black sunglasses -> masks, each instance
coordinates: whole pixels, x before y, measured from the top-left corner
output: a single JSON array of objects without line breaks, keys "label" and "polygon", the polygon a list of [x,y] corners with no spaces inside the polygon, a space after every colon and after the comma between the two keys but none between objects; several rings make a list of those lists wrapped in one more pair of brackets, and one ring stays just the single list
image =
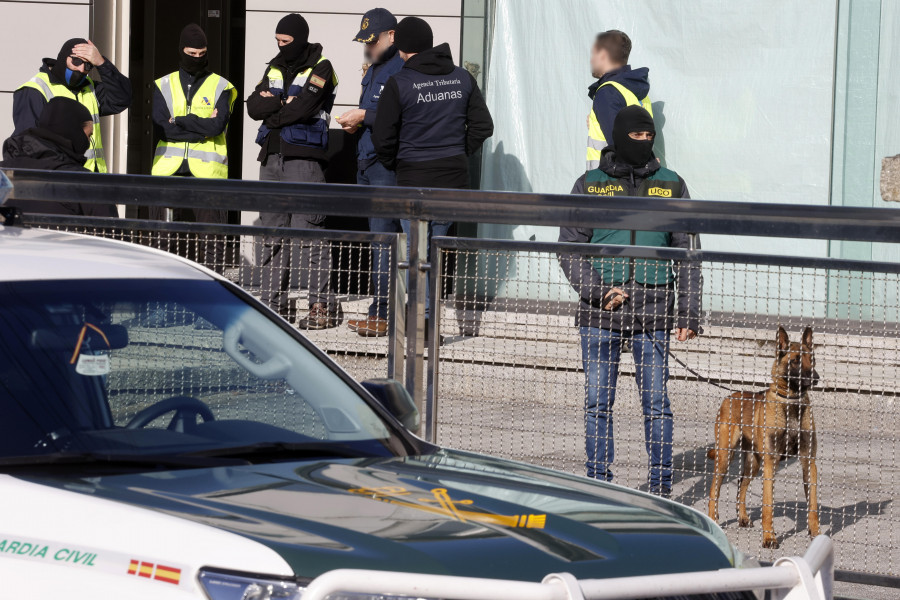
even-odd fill
[{"label": "black sunglasses", "polygon": [[74,56],[70,56],[73,66],[81,66],[82,64],[86,65],[86,70],[90,70],[94,67],[90,62],[85,61],[81,58]]}]

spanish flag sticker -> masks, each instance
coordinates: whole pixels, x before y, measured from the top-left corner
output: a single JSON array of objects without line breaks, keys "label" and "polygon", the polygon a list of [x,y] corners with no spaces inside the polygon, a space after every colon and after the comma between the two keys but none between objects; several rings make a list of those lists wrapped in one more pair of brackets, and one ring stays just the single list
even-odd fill
[{"label": "spanish flag sticker", "polygon": [[140,567],[138,574],[141,577],[150,578],[152,577],[153,569],[154,565],[151,563],[141,562]]},{"label": "spanish flag sticker", "polygon": [[180,583],[181,569],[161,565],[157,565],[154,579],[178,585]]},{"label": "spanish flag sticker", "polygon": [[311,75],[309,81],[310,84],[320,88],[323,88],[326,83],[324,79],[316,75]]},{"label": "spanish flag sticker", "polygon": [[157,564],[131,559],[128,570],[128,574],[156,580],[177,585],[180,583],[181,569],[167,566],[161,564]]}]

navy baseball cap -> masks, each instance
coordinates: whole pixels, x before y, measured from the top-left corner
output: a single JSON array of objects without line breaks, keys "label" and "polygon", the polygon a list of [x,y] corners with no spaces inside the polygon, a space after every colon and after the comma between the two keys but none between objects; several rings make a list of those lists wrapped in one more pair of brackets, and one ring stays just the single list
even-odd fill
[{"label": "navy baseball cap", "polygon": [[381,33],[395,29],[397,22],[396,18],[389,10],[382,8],[376,8],[368,11],[364,14],[361,23],[359,32],[354,39],[355,42],[368,43],[374,42]]}]

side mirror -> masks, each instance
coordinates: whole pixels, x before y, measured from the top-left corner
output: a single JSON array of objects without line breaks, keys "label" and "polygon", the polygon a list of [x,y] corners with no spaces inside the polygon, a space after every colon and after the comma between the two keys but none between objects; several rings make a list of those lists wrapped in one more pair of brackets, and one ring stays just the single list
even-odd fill
[{"label": "side mirror", "polygon": [[361,382],[361,385],[378,400],[381,405],[386,409],[408,429],[412,431],[417,431],[420,425],[419,412],[411,396],[401,383],[392,379],[371,379]]}]

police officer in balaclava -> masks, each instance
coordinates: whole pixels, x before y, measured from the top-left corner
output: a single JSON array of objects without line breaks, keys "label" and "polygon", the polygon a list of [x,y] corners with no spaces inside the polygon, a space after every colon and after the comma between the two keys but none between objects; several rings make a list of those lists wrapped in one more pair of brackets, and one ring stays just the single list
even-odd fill
[{"label": "police officer in balaclava", "polygon": [[[157,176],[176,176],[224,179],[228,177],[228,153],[226,133],[237,91],[229,81],[208,69],[209,60],[207,36],[202,28],[193,23],[184,27],[180,35],[177,53],[179,69],[156,80],[153,95],[152,119],[154,123],[157,142],[151,174]],[[151,218],[222,224],[227,223],[227,211],[209,208],[175,209],[169,214],[165,208],[152,207]],[[220,236],[204,235],[201,242],[199,260],[206,266],[222,274],[225,269],[225,243]],[[168,245],[163,248],[172,251]]]},{"label": "police officer in balaclava", "polygon": [[[120,113],[129,107],[132,101],[132,91],[130,81],[107,59],[100,52],[92,42],[83,38],[73,38],[63,44],[56,59],[45,58],[37,74],[18,88],[13,96],[13,117],[15,126],[14,135],[34,127],[45,105],[51,98],[59,96],[77,100],[89,111],[95,124],[91,147],[87,150],[85,167],[92,171],[106,172],[107,168],[100,131],[100,117]],[[95,68],[103,81],[95,83],[89,74]]]},{"label": "police officer in balaclava", "polygon": [[[667,390],[670,337],[684,343],[701,333],[702,281],[699,263],[678,261],[619,258],[602,260],[578,254],[560,254],[560,265],[580,299],[575,324],[579,329],[585,378],[586,476],[606,481],[613,481],[613,411],[621,352],[630,341],[644,420],[645,447],[648,455],[649,492],[668,498],[673,492],[673,412]],[[611,136],[614,143],[602,150],[598,168],[587,171],[576,182],[571,193],[592,196],[599,202],[627,202],[634,197],[643,197],[649,200],[689,198],[687,185],[677,173],[661,166],[653,151],[656,130],[652,115],[639,104],[621,109],[615,117]],[[690,235],[680,232],[640,231],[606,228],[561,227],[559,241],[608,245],[691,248]]]},{"label": "police officer in balaclava", "polygon": [[[0,167],[7,169],[34,169],[85,172],[86,153],[89,148],[93,130],[92,114],[80,103],[72,99],[56,96],[45,105],[35,126],[9,138],[3,144],[3,159],[0,163]],[[24,212],[43,214],[73,214],[110,217],[118,216],[114,205],[90,204],[18,200],[15,206]]]},{"label": "police officer in balaclava", "polygon": [[[268,64],[258,85],[246,102],[249,117],[261,123],[255,140],[260,146],[260,180],[324,183],[331,114],[335,99],[338,79],[331,62],[324,56],[321,44],[309,42],[309,26],[302,16],[296,13],[287,15],[278,22],[275,32],[278,53]],[[309,313],[296,322],[301,329],[324,329],[336,327],[343,321],[343,312],[331,288],[331,251],[328,242],[313,242],[309,250],[309,261],[303,267],[309,274]],[[261,299],[289,320],[294,321],[299,311],[289,300],[290,268],[290,242],[279,238],[266,238],[260,259],[263,275]],[[260,218],[263,226],[324,229],[325,215],[293,214],[262,212]]]}]

